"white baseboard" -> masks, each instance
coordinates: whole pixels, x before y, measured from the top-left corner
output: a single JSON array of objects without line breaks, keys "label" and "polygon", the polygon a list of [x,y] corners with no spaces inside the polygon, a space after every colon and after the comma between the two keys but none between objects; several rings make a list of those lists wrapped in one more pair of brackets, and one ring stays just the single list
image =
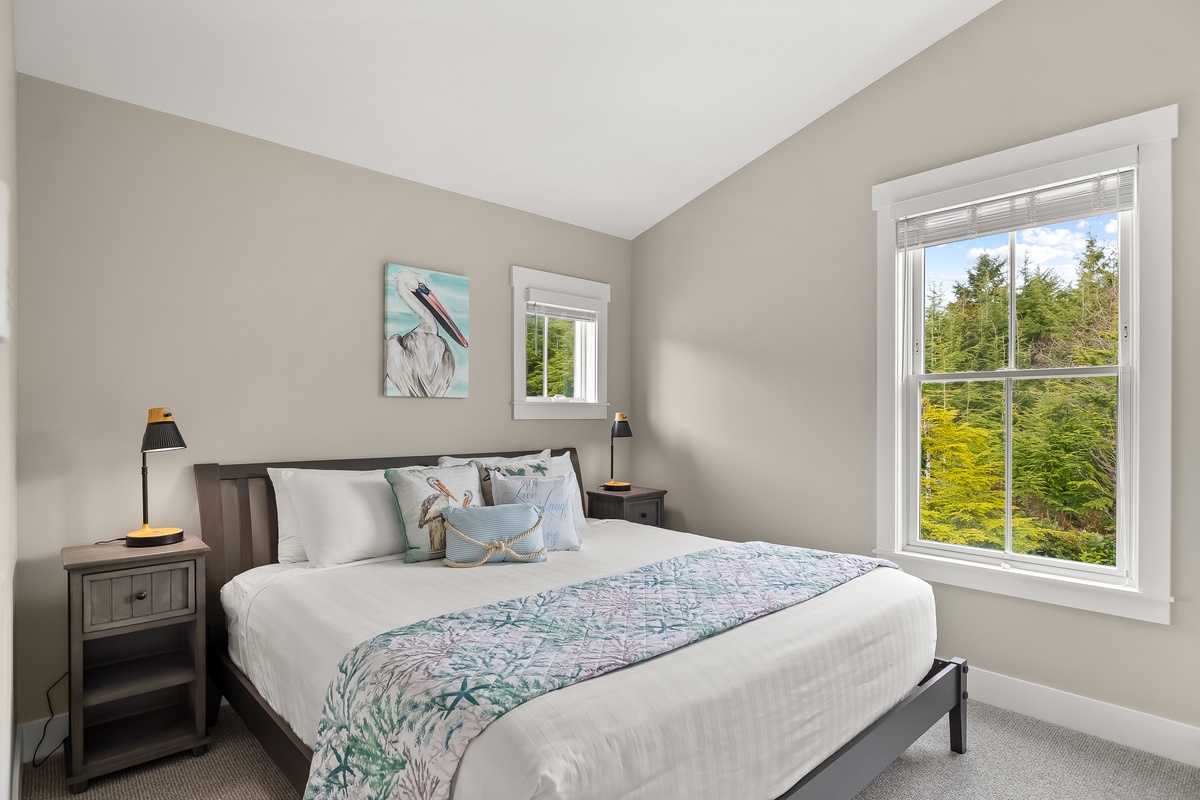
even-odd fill
[{"label": "white baseboard", "polygon": [[968,674],[968,691],[971,698],[992,705],[1200,768],[1200,727],[1194,726],[970,666]]},{"label": "white baseboard", "polygon": [[[42,736],[43,727],[47,721],[47,717],[19,724],[17,737],[22,758],[22,763],[31,763],[35,757],[34,750]],[[65,740],[69,732],[69,716],[65,711],[50,718],[42,745],[36,754],[38,759],[44,758],[58,745]]]}]

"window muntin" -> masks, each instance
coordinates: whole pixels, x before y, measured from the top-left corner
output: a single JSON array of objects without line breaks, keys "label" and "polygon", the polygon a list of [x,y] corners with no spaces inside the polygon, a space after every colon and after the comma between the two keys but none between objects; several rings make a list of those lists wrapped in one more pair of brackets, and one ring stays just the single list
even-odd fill
[{"label": "window muntin", "polygon": [[[1122,211],[903,250],[902,259],[914,299],[909,329],[914,331],[914,356],[911,365],[917,407],[913,416],[917,478],[908,480],[915,514],[906,539],[914,548],[956,552],[985,560],[1020,561],[1035,569],[1097,572],[1115,577],[1128,569],[1131,532],[1119,524],[1117,435],[1122,356],[1119,338],[1122,256],[1120,229],[1131,224],[1128,198],[1121,198]],[[897,222],[898,240],[909,245],[908,220]],[[1132,170],[1118,173],[1132,195]]]}]

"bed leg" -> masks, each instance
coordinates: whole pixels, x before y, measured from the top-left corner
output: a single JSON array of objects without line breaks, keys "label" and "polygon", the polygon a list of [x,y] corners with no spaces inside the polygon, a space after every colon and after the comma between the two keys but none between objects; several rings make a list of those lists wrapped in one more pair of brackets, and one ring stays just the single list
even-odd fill
[{"label": "bed leg", "polygon": [[956,704],[949,713],[949,722],[951,746],[951,750],[956,753],[962,754],[966,752],[967,717],[967,678],[968,666],[965,660],[960,658],[954,658],[950,661],[958,666],[958,695]]}]

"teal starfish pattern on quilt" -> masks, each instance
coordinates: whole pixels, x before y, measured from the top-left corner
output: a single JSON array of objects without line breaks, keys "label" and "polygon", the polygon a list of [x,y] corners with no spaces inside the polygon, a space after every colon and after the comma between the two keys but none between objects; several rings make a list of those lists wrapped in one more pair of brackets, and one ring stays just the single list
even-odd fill
[{"label": "teal starfish pattern on quilt", "polygon": [[547,692],[659,655],[811,598],[891,562],[852,555],[754,542],[723,546],[654,563],[619,574],[425,620],[380,635],[358,646],[343,659],[326,695],[305,800],[442,800],[449,797],[453,776],[469,742],[491,722],[518,705]]}]

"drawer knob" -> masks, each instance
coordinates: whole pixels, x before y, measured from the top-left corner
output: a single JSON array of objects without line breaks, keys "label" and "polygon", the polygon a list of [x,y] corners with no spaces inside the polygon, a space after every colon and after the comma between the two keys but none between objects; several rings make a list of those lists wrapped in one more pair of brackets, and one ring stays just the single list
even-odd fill
[{"label": "drawer knob", "polygon": [[641,515],[640,513],[641,518],[647,518],[648,514],[647,512],[641,512]]},{"label": "drawer knob", "polygon": [[139,601],[144,600],[148,597],[146,590],[140,590],[134,595],[134,599]]}]

